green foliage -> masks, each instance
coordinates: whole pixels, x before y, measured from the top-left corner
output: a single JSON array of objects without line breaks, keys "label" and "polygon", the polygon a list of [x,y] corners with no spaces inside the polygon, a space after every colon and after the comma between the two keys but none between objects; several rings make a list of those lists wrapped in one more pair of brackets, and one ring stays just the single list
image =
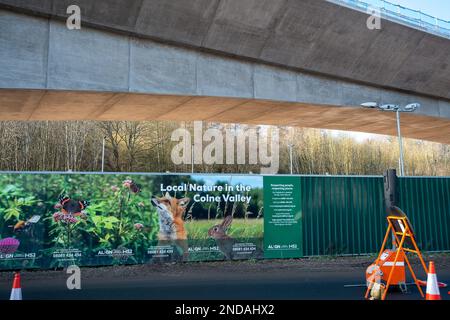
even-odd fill
[{"label": "green foliage", "polygon": [[[227,233],[231,237],[240,239],[245,238],[263,238],[263,219],[233,219],[232,224]],[[207,237],[207,233],[209,229],[213,226],[222,222],[222,219],[212,219],[210,220],[195,220],[191,222],[186,222],[186,228],[191,239],[203,239]]]},{"label": "green foliage", "polygon": [[4,181],[3,186],[0,182],[0,238],[4,235],[10,234],[12,230],[10,226],[21,220],[25,220],[33,214],[28,214],[32,211],[32,207],[37,203],[37,199],[29,192],[20,187],[10,183],[12,179],[3,179]]},{"label": "green foliage", "polygon": [[[87,219],[78,219],[77,223],[68,225],[61,221],[57,222],[51,221],[52,228],[55,236],[54,242],[59,243],[70,241],[67,245],[71,247],[76,246],[80,248],[94,248],[95,250],[116,248],[121,245],[125,246],[137,241],[149,244],[156,239],[158,223],[157,214],[150,203],[151,193],[149,189],[152,184],[148,177],[133,177],[142,188],[139,193],[134,193],[122,183],[127,177],[123,175],[74,175],[69,178],[60,175],[61,184],[59,188],[72,199],[89,201],[90,205],[86,209]],[[143,224],[143,230],[135,229],[135,224]],[[62,181],[70,179],[70,186]]]}]

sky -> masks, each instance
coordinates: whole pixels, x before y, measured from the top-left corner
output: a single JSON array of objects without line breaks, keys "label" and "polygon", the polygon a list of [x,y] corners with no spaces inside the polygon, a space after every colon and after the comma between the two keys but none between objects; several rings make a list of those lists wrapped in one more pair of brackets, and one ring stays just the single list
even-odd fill
[{"label": "sky", "polygon": [[340,137],[347,136],[353,139],[357,142],[362,143],[368,140],[381,140],[386,139],[387,136],[383,135],[359,132],[349,131],[331,130],[327,130],[332,136],[336,137]]},{"label": "sky", "polygon": [[[450,0],[386,0],[394,4],[397,4],[411,9],[418,10],[422,11],[422,12],[445,20],[450,21]],[[371,3],[375,5],[380,2],[377,0],[363,0],[364,2]]]}]

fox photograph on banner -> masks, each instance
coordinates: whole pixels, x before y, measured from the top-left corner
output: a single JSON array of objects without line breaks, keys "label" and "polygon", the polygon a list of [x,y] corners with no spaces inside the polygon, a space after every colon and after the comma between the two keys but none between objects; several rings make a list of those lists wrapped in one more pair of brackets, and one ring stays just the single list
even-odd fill
[{"label": "fox photograph on banner", "polygon": [[163,262],[263,258],[263,176],[207,175],[155,175],[137,174],[11,173],[0,176],[0,269],[57,268],[75,264],[80,266],[148,263]]}]

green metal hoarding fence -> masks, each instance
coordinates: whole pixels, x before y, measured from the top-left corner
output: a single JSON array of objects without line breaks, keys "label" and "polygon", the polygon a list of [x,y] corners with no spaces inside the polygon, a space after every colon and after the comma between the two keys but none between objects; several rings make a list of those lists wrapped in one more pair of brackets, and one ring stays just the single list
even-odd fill
[{"label": "green metal hoarding fence", "polygon": [[[160,258],[170,261],[181,261],[188,257],[189,261],[219,260],[226,258],[243,259],[264,257],[273,258],[324,255],[350,255],[376,253],[381,246],[386,227],[383,193],[383,176],[301,176],[215,175],[157,174],[15,173],[3,173],[0,177],[0,269],[33,268],[52,268],[76,261],[81,265],[101,265],[157,262]],[[450,251],[450,177],[404,177],[399,179],[399,206],[408,216],[415,231],[417,243],[423,251]],[[223,186],[223,183],[251,187],[246,192],[203,191],[195,188],[178,195],[177,202],[185,198],[193,201],[189,211],[194,219],[179,223],[187,229],[191,238],[185,238],[177,245],[159,238],[159,232],[167,232],[161,227],[160,214],[165,218],[169,209],[151,204],[153,197],[167,197],[167,189],[190,185]],[[60,194],[79,201],[90,200],[91,204],[79,220],[70,214],[63,214]],[[220,236],[214,237],[214,227],[235,212],[230,236],[237,241],[231,246],[224,246]],[[11,228],[20,220],[27,221],[34,217],[40,222],[26,230]],[[235,196],[234,205],[229,205],[224,196]],[[243,195],[250,196],[247,202],[236,199]],[[119,237],[122,225],[127,226]],[[130,188],[133,182],[137,191]]]},{"label": "green metal hoarding fence", "polygon": [[399,185],[400,195],[400,206],[407,214],[413,226],[419,247],[425,251],[439,251],[450,250],[450,178],[434,178],[406,177],[400,179]]},{"label": "green metal hoarding fence", "polygon": [[[305,256],[324,255],[334,255],[376,253],[379,249],[387,226],[385,216],[383,197],[383,178],[369,176],[301,176],[303,213],[303,247]],[[450,250],[449,230],[450,226],[450,178],[406,177],[399,179],[400,206],[408,215],[415,229],[418,243],[422,250],[429,251],[441,251]]]}]

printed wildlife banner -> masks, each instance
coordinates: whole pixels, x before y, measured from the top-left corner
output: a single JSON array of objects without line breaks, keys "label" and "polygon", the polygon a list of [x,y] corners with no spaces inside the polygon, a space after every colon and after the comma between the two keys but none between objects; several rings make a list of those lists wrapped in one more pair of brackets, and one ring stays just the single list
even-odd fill
[{"label": "printed wildlife banner", "polygon": [[194,175],[186,176],[177,176],[165,175],[160,177],[153,191],[152,203],[156,210],[159,221],[158,241],[145,249],[145,262],[152,260],[171,261],[175,260],[190,261],[226,259],[246,259],[263,257],[262,245],[263,235],[263,176]]},{"label": "printed wildlife banner", "polygon": [[63,267],[74,264],[82,266],[147,263],[160,262],[263,258],[263,229],[264,223],[263,176],[207,175],[123,174],[31,173],[5,173],[0,176],[0,269],[43,268]]}]

